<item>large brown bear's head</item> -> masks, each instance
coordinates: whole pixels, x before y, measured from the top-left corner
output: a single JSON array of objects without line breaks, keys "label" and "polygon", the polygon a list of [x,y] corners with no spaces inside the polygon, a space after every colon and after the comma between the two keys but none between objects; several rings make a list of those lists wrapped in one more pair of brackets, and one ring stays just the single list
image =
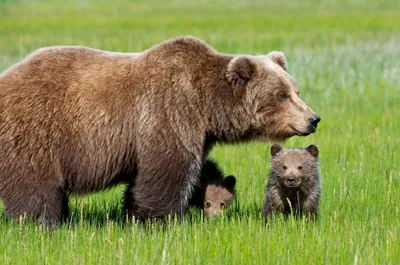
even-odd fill
[{"label": "large brown bear's head", "polygon": [[299,94],[299,88],[291,76],[287,73],[287,64],[284,53],[275,51],[264,55],[257,56],[239,55],[235,57],[229,62],[226,75],[228,80],[233,87],[237,97],[239,97],[243,100],[246,111],[251,118],[251,132],[254,137],[263,140],[282,141],[295,135],[304,136],[308,135],[316,131],[320,118],[317,114],[300,99]]}]

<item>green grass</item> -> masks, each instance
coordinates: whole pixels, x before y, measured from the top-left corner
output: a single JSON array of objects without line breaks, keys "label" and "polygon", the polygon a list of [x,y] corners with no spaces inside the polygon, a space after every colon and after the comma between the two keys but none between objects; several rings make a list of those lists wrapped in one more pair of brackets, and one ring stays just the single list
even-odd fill
[{"label": "green grass", "polygon": [[269,170],[269,144],[255,143],[233,146],[218,146],[212,154],[227,174],[235,174],[238,179],[238,200],[222,219],[202,221],[199,212],[193,208],[181,223],[172,220],[164,227],[145,227],[125,220],[120,213],[122,187],[84,197],[71,197],[70,204],[72,212],[70,222],[50,232],[29,223],[8,220],[1,209],[0,216],[0,264],[345,264],[397,264],[400,260],[400,167],[399,163],[400,129],[400,2],[395,0],[379,1],[316,1],[216,1],[208,0],[188,2],[180,0],[160,2],[156,1],[75,1],[20,1],[0,0],[0,71],[5,69],[39,47],[51,45],[84,45],[96,48],[118,51],[141,51],[163,40],[187,34],[202,38],[221,52],[257,54],[283,49],[289,62],[289,71],[299,83],[302,98],[323,118],[317,133],[305,138],[294,137],[284,144],[288,147],[306,146],[314,142],[320,147],[323,185],[320,221],[315,224],[293,219],[283,220],[278,218],[266,226],[260,214]]}]

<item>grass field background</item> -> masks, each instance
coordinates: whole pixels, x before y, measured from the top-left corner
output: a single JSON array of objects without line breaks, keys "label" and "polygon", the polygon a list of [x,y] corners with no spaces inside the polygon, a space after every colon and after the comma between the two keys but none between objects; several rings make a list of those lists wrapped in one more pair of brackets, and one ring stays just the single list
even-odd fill
[{"label": "grass field background", "polygon": [[203,39],[218,50],[227,53],[263,54],[275,49],[285,51],[289,65],[289,71],[299,84],[302,98],[323,118],[317,133],[305,138],[294,137],[285,143],[285,147],[303,147],[315,142],[320,148],[320,163],[323,185],[319,222],[315,224],[293,219],[285,220],[278,219],[265,226],[261,214],[261,210],[269,168],[269,144],[254,143],[232,146],[217,146],[212,154],[227,174],[237,175],[238,200],[224,217],[214,221],[202,221],[198,211],[192,209],[181,224],[172,219],[164,229],[133,224],[122,217],[120,200],[123,187],[83,197],[70,198],[71,216],[70,222],[50,232],[29,223],[21,223],[7,219],[0,205],[0,264],[399,264],[400,260],[400,40],[400,2],[395,0],[379,1],[319,1],[315,0],[297,1],[185,1],[181,0],[169,1],[18,1],[0,0],[0,72],[39,47],[54,45],[83,45],[101,49],[125,52],[141,51],[164,40],[182,35],[193,35]]}]

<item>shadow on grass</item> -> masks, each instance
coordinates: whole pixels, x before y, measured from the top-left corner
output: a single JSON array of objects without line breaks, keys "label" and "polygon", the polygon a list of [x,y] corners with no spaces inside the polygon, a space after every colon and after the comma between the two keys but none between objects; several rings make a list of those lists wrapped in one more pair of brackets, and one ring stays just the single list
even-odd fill
[{"label": "shadow on grass", "polygon": [[71,227],[75,227],[84,224],[85,226],[89,226],[102,227],[111,222],[118,225],[123,226],[129,222],[126,218],[122,211],[121,203],[115,202],[112,202],[102,205],[98,203],[81,205],[79,204],[70,206],[70,214],[65,222]]},{"label": "shadow on grass", "polygon": [[[130,219],[122,212],[122,203],[116,199],[109,201],[98,202],[96,201],[89,203],[85,202],[85,200],[78,197],[78,198],[70,200],[70,214],[66,220],[60,223],[60,227],[67,227],[71,229],[82,226],[102,228],[111,223],[119,227],[131,226],[135,223],[144,224],[144,227],[153,226],[153,225]],[[239,202],[235,202],[224,212],[223,220],[228,222],[240,220],[253,219],[257,219],[262,218],[260,205],[255,203],[247,204],[242,207]],[[189,225],[197,224],[205,221],[207,217],[203,216],[202,211],[195,207],[191,207],[182,218],[167,217],[165,222],[167,225],[185,223]],[[0,223],[6,225],[21,225],[21,220],[10,219],[5,213],[4,209],[0,209]],[[22,222],[29,224],[29,223],[34,224],[34,222],[30,220],[25,220]]]},{"label": "shadow on grass", "polygon": [[[61,227],[66,226],[70,228],[84,225],[85,226],[102,227],[111,222],[122,226],[126,224],[132,223],[132,221],[128,220],[122,212],[122,204],[117,201],[104,202],[103,204],[100,202],[90,203],[84,203],[85,197],[70,200],[69,207],[69,216],[64,220],[55,226],[53,227]],[[37,222],[29,218],[11,218],[7,216],[4,210],[4,207],[0,207],[0,224],[13,226],[14,225],[18,226],[22,224],[30,226],[31,225],[36,226]]]}]

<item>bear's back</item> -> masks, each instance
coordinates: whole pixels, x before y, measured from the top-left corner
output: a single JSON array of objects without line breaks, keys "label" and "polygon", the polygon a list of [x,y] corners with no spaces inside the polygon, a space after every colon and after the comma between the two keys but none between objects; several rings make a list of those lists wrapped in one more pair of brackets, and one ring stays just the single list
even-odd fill
[{"label": "bear's back", "polygon": [[116,53],[78,46],[54,46],[52,47],[40,48],[29,55],[19,63],[12,66],[0,75],[0,86],[2,92],[12,93],[16,87],[27,86],[31,89],[40,89],[47,82],[53,84],[57,84],[65,89],[68,87],[67,85],[79,79],[83,76],[89,77],[92,71],[94,75],[101,71],[109,70],[108,67],[113,68],[112,65],[119,65],[126,61],[130,61],[138,55],[131,53]]}]

